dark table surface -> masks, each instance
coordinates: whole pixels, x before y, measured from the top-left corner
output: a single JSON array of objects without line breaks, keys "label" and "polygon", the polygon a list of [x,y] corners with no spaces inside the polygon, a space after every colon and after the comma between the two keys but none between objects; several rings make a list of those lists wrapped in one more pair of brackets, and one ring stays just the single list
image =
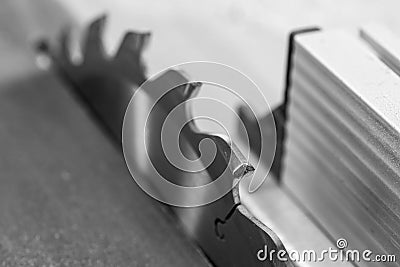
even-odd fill
[{"label": "dark table surface", "polygon": [[85,108],[53,74],[47,72],[35,70],[32,58],[9,46],[1,46],[0,81],[0,266],[208,266],[205,258],[199,251],[185,236],[175,221],[162,205],[146,195],[134,182],[127,169],[119,147],[110,141],[108,137],[96,123]]}]

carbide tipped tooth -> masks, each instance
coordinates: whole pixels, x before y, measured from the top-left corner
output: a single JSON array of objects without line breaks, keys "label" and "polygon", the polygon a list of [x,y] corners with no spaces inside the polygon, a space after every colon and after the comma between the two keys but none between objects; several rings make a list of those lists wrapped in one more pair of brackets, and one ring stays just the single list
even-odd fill
[{"label": "carbide tipped tooth", "polygon": [[102,15],[91,23],[87,31],[83,48],[83,53],[85,61],[90,58],[90,59],[94,59],[105,56],[104,55],[104,47],[102,37],[105,24],[107,18],[106,15]]},{"label": "carbide tipped tooth", "polygon": [[202,83],[200,82],[191,82],[189,83],[188,83],[184,91],[184,96],[187,100],[188,99],[195,96],[199,91],[201,89]]},{"label": "carbide tipped tooth", "polygon": [[130,77],[135,83],[142,84],[145,80],[145,74],[146,68],[141,59],[142,51],[146,45],[148,41],[150,34],[146,33],[128,32],[124,37],[119,49],[117,53],[114,58],[115,64],[121,67],[121,71],[126,77]]},{"label": "carbide tipped tooth", "polygon": [[146,48],[149,41],[151,35],[150,32],[142,32],[144,33],[140,33],[138,37],[137,42],[136,48],[138,51],[142,51]]},{"label": "carbide tipped tooth", "polygon": [[149,32],[143,32],[145,33],[141,33],[139,37],[139,40],[137,48],[141,51],[146,48],[150,39],[151,35],[151,33]]},{"label": "carbide tipped tooth", "polygon": [[148,42],[150,35],[150,33],[146,33],[128,32],[124,37],[122,41],[119,49],[116,56],[118,58],[122,57],[126,57],[127,55],[131,56],[133,54],[137,54],[142,52],[142,51],[146,46]]}]

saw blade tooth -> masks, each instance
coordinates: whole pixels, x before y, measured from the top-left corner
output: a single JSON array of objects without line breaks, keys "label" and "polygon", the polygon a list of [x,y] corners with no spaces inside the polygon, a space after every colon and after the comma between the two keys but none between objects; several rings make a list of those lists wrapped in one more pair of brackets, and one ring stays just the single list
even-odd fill
[{"label": "saw blade tooth", "polygon": [[103,15],[93,21],[89,26],[86,34],[84,43],[82,51],[84,57],[84,61],[89,60],[97,60],[100,58],[104,58],[105,52],[103,42],[103,32],[107,17],[106,15]]},{"label": "saw blade tooth", "polygon": [[129,56],[136,55],[140,54],[147,45],[148,41],[149,41],[150,33],[129,32],[125,34],[125,35],[118,50],[116,57],[119,58]]},{"label": "saw blade tooth", "polygon": [[195,96],[199,91],[201,88],[203,84],[200,82],[192,82],[188,83],[184,91],[184,98],[188,99]]},{"label": "saw blade tooth", "polygon": [[139,39],[138,46],[138,50],[142,51],[142,50],[146,49],[150,39],[151,35],[151,33],[149,32],[144,32],[140,34]]},{"label": "saw blade tooth", "polygon": [[150,33],[141,33],[132,31],[125,34],[117,53],[114,58],[114,64],[120,68],[122,73],[127,77],[130,77],[135,83],[139,84],[143,83],[147,79],[145,78],[146,66],[142,60],[142,51],[146,46],[149,40]]}]

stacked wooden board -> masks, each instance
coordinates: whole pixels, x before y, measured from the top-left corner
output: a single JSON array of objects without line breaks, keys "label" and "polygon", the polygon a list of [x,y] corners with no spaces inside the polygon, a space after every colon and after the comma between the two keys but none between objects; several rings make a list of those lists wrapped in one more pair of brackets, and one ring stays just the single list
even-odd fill
[{"label": "stacked wooden board", "polygon": [[[293,66],[289,97],[287,133],[283,181],[295,198],[299,200],[333,241],[344,237],[348,243],[347,249],[370,250],[375,254],[397,254],[400,250],[400,78],[393,68],[397,63],[394,50],[391,54],[383,48],[380,53],[371,42],[366,42],[365,30],[362,38],[348,32],[335,30],[309,33],[297,36],[293,53]],[[358,266],[376,266],[375,263],[360,262]],[[388,59],[395,63],[388,65]],[[379,44],[377,36],[374,40]],[[388,263],[384,266],[392,266]]]}]

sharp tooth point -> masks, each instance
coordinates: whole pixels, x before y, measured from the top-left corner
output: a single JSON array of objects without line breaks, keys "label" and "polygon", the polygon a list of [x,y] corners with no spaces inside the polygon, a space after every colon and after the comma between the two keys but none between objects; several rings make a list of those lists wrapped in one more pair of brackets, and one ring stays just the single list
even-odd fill
[{"label": "sharp tooth point", "polygon": [[200,88],[201,88],[202,84],[201,82],[191,82],[189,83],[188,83],[185,89],[184,94],[185,98],[189,98],[193,96],[196,92],[197,93]]},{"label": "sharp tooth point", "polygon": [[104,24],[107,20],[107,15],[105,14],[103,14],[101,15],[92,21],[94,22],[90,23],[93,25],[104,25]]},{"label": "sharp tooth point", "polygon": [[[150,33],[127,32],[123,38],[123,39],[117,53],[116,52],[115,60],[122,60],[125,62],[129,62],[134,63],[134,65],[140,64],[141,58],[141,53],[146,46],[147,46]],[[143,73],[144,71],[145,67],[141,66]]]},{"label": "sharp tooth point", "polygon": [[84,49],[82,49],[85,60],[84,59],[85,62],[87,58],[94,57],[92,58],[101,57],[104,55],[104,48],[103,44],[102,35],[104,28],[106,17],[105,15],[102,15],[91,23],[88,28],[86,36],[86,40],[84,42],[84,46],[83,44]]},{"label": "sharp tooth point", "polygon": [[138,51],[140,52],[144,48],[146,47],[148,40],[150,36],[150,33],[142,33],[132,32],[128,32],[124,37],[124,38],[121,44],[121,49],[126,49]]},{"label": "sharp tooth point", "polygon": [[198,89],[204,84],[201,82],[192,82],[191,81],[190,86],[194,88],[192,89]]},{"label": "sharp tooth point", "polygon": [[149,32],[144,32],[146,33],[142,33],[141,36],[141,45],[140,49],[142,49],[146,48],[148,43],[151,36],[151,33]]},{"label": "sharp tooth point", "polygon": [[104,28],[104,27],[106,20],[107,17],[105,16],[101,16],[93,21],[89,26],[88,32],[89,36],[91,34],[96,35],[100,35]]},{"label": "sharp tooth point", "polygon": [[138,33],[134,32],[129,32],[127,33],[126,33],[123,40],[123,44],[129,45],[131,47],[136,47],[136,44],[140,36]]}]

